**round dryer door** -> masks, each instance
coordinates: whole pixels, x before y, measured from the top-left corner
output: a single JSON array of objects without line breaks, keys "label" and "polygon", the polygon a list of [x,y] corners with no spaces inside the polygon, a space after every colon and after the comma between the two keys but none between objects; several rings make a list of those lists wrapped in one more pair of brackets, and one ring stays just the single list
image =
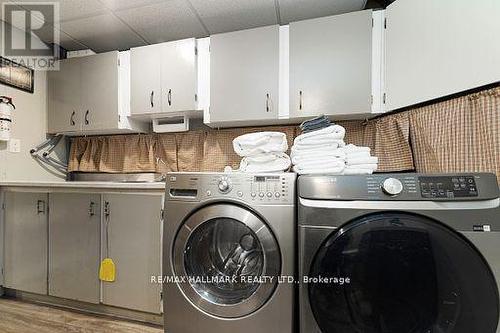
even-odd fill
[{"label": "round dryer door", "polygon": [[316,321],[323,333],[351,332],[374,333],[469,333],[473,332],[496,333],[499,313],[499,299],[496,281],[488,265],[476,248],[461,235],[435,221],[425,217],[403,213],[380,213],[366,216],[351,222],[329,236],[319,249],[311,265],[309,279],[308,291],[310,305]]},{"label": "round dryer door", "polygon": [[277,284],[277,277],[280,273],[281,265],[279,248],[275,238],[267,224],[250,210],[232,204],[215,204],[200,209],[188,218],[182,226],[176,237],[173,250],[173,263],[179,286],[187,298],[200,309],[215,316],[231,318],[245,316],[259,309],[272,296]]}]

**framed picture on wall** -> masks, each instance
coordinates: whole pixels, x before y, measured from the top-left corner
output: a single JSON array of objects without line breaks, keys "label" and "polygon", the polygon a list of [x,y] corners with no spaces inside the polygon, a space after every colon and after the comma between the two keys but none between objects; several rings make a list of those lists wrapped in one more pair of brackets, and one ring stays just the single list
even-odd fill
[{"label": "framed picture on wall", "polygon": [[0,57],[0,84],[2,84],[22,90],[30,93],[34,93],[34,70],[28,67],[21,65],[3,57]]}]

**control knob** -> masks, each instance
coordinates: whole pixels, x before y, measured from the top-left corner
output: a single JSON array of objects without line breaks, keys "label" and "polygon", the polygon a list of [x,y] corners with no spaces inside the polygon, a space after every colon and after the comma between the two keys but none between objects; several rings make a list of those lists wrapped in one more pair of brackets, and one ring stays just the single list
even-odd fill
[{"label": "control knob", "polygon": [[382,184],[382,188],[383,192],[389,195],[394,196],[400,194],[403,190],[403,185],[401,181],[395,178],[386,178]]},{"label": "control knob", "polygon": [[225,178],[221,178],[223,179],[220,179],[218,184],[218,188],[221,193],[228,193],[231,189],[231,184],[229,180]]}]

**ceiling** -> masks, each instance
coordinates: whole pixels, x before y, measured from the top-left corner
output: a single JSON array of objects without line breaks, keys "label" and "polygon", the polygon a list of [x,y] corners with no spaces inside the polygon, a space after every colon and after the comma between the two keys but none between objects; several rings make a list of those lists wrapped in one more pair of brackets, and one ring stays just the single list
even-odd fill
[{"label": "ceiling", "polygon": [[[55,22],[47,22],[37,34],[44,42],[53,43],[53,27],[59,25],[60,35],[60,45],[68,50],[92,49],[98,53],[113,50],[125,50],[133,47],[192,37],[204,37],[214,34],[276,24],[285,24],[294,21],[355,11],[365,8],[367,0],[56,0],[60,5],[60,19]],[[16,2],[46,2],[47,0],[20,0]],[[35,18],[41,22],[43,18],[39,16]]]}]

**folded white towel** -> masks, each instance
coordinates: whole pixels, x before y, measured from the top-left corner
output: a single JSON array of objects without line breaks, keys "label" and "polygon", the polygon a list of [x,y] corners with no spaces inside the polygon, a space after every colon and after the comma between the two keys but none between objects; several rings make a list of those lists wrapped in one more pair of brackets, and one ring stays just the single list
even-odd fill
[{"label": "folded white towel", "polygon": [[352,165],[371,164],[378,164],[378,158],[374,156],[366,157],[357,157],[353,158],[349,155],[347,155],[346,160],[346,164],[348,165]]},{"label": "folded white towel", "polygon": [[288,148],[287,138],[285,134],[280,132],[259,132],[255,133],[251,133],[239,136],[233,140],[233,148],[237,155],[244,157],[257,155],[263,153],[274,152],[279,153],[286,152]]},{"label": "folded white towel", "polygon": [[239,171],[244,172],[252,173],[257,172],[277,172],[284,171],[290,168],[291,164],[291,161],[288,155],[284,153],[264,153],[257,155],[244,157],[240,163],[240,167]]},{"label": "folded white towel", "polygon": [[335,142],[331,143],[314,146],[293,145],[291,149],[290,154],[292,157],[300,155],[306,153],[318,153],[325,152],[323,153],[331,152],[337,150],[340,146],[342,142]]},{"label": "folded white towel", "polygon": [[306,144],[296,144],[292,146],[291,151],[291,155],[294,156],[299,153],[306,152],[315,151],[319,152],[320,151],[330,151],[335,150],[344,145],[344,141],[329,141],[331,142],[319,143],[315,145],[311,144],[312,145]]},{"label": "folded white towel", "polygon": [[326,136],[322,136],[324,137],[314,137],[309,139],[294,143],[294,146],[299,147],[305,148],[317,146],[319,145],[332,144],[336,143],[339,147],[343,144],[343,140],[332,137]]},{"label": "folded white towel", "polygon": [[336,141],[343,140],[345,136],[345,130],[342,126],[336,125],[331,125],[331,126],[318,130],[305,133],[298,136],[294,139],[294,144],[304,143],[311,142],[315,142],[320,139],[323,140],[328,139]]},{"label": "folded white towel", "polygon": [[344,167],[343,166],[326,168],[325,167],[319,168],[301,168],[297,166],[293,166],[293,171],[299,174],[335,174],[340,175],[344,171]]},{"label": "folded white towel", "polygon": [[347,154],[357,152],[355,153],[366,152],[370,153],[371,149],[368,147],[364,147],[358,146],[351,144],[349,144],[345,146],[344,149],[346,153]]},{"label": "folded white towel", "polygon": [[359,175],[372,174],[374,170],[370,169],[356,168],[346,168],[343,170],[343,174],[346,175]]},{"label": "folded white towel", "polygon": [[345,160],[346,156],[344,152],[339,149],[333,150],[312,150],[295,153],[292,158],[292,164],[298,164],[305,161],[317,161],[321,159],[328,158],[333,158]]},{"label": "folded white towel", "polygon": [[307,168],[305,169],[316,168],[328,168],[341,167],[345,167],[345,163],[343,159],[329,158],[323,158],[323,159],[304,161],[303,161],[294,165],[301,169]]},{"label": "folded white towel", "polygon": [[357,165],[346,165],[346,168],[357,169],[370,169],[374,171],[377,170],[378,166],[377,164],[359,164]]},{"label": "folded white towel", "polygon": [[361,152],[357,152],[347,151],[346,153],[345,149],[342,149],[346,155],[346,157],[353,158],[366,158],[371,156],[370,153],[370,152],[365,151]]}]

